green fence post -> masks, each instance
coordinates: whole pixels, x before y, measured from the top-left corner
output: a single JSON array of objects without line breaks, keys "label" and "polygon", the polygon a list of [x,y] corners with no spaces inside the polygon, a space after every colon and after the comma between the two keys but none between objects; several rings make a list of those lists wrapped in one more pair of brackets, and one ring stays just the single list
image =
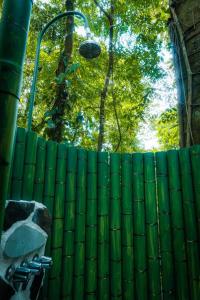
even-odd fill
[{"label": "green fence post", "polygon": [[171,209],[172,231],[173,242],[174,256],[175,276],[176,288],[176,299],[181,300],[185,300],[189,299],[189,295],[188,276],[187,270],[185,236],[184,227],[183,210],[181,190],[181,184],[179,162],[178,151],[172,150],[167,152],[168,164],[169,183],[170,205]]},{"label": "green fence post", "polygon": [[32,0],[4,0],[2,16],[0,23],[0,130],[0,206],[0,237],[4,215],[4,208],[7,197],[9,177],[13,148],[14,136],[16,124],[17,112],[17,106],[21,91],[22,75],[28,31],[32,5]]},{"label": "green fence post", "polygon": [[89,151],[88,153],[87,174],[87,196],[86,219],[86,257],[85,280],[85,292],[86,294],[85,299],[89,300],[93,300],[97,299],[97,153]]},{"label": "green fence post", "polygon": [[134,247],[134,257],[135,279],[135,293],[137,299],[148,299],[148,290],[147,281],[148,277],[147,270],[147,254],[146,231],[145,224],[146,220],[145,213],[144,180],[144,167],[143,154],[137,153],[139,154],[133,154],[132,162],[133,170],[133,225],[134,243],[133,241]]},{"label": "green fence post", "polygon": [[122,268],[121,245],[121,155],[113,152],[110,156],[110,264],[111,268],[110,273],[111,291],[111,295],[110,299],[122,299],[122,271],[121,266]]},{"label": "green fence post", "polygon": [[147,241],[148,272],[149,292],[149,298],[153,300],[158,300],[162,299],[161,290],[160,265],[159,239],[158,232],[158,226],[157,203],[156,187],[155,164],[155,159],[153,153],[145,153],[144,156],[144,169],[145,191],[145,199],[146,219]]},{"label": "green fence post", "polygon": [[109,260],[109,208],[110,204],[109,197],[109,170],[108,153],[98,153],[98,299],[105,300],[110,300],[110,282],[109,277],[110,273]]},{"label": "green fence post", "polygon": [[87,157],[87,152],[82,149],[78,149],[77,179],[76,212],[75,238],[75,250],[74,273],[74,287],[73,285],[74,300],[84,300],[85,282],[85,238],[86,210],[86,179]]},{"label": "green fence post", "polygon": [[36,165],[35,169],[35,173],[34,190],[33,199],[38,202],[43,202],[43,193],[45,177],[45,170],[46,152],[46,142],[43,138],[39,137],[38,139],[37,146]]},{"label": "green fence post", "polygon": [[160,237],[161,261],[162,279],[163,295],[163,299],[175,299],[174,273],[173,260],[173,253],[171,235],[171,222],[170,213],[171,215],[169,199],[168,178],[167,157],[166,152],[157,152],[156,155],[156,176],[157,180],[158,200],[159,224]]},{"label": "green fence post", "polygon": [[195,201],[193,187],[190,152],[189,149],[181,149],[179,152],[180,163],[181,177],[182,195],[183,199],[183,206],[185,226],[186,239],[187,245],[187,250],[188,266],[190,287],[191,295],[191,299],[194,300],[200,299],[200,286],[199,282],[200,274],[200,265],[198,244],[197,229],[197,218],[195,208]]},{"label": "green fence post", "polygon": [[66,188],[65,206],[64,213],[64,234],[63,253],[62,280],[62,299],[67,300],[72,299],[73,293],[74,258],[75,254],[75,247],[74,243],[75,235],[75,220],[76,198],[76,190],[77,168],[77,149],[73,147],[69,147],[67,151],[67,165]]},{"label": "green fence post", "polygon": [[123,299],[125,300],[134,299],[134,267],[133,244],[133,216],[132,193],[132,158],[131,154],[123,154],[122,157],[122,200],[121,204],[122,210],[122,225],[121,223],[122,229],[122,285]]}]

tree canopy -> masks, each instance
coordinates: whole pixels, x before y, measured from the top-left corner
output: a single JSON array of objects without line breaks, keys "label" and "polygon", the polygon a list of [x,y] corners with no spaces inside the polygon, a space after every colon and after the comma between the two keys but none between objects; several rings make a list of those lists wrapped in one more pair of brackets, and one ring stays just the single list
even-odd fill
[{"label": "tree canopy", "polygon": [[[62,141],[91,149],[97,149],[98,145],[100,123],[103,119],[103,137],[100,150],[117,151],[127,152],[137,150],[138,146],[137,139],[138,127],[152,98],[152,82],[163,76],[159,63],[161,58],[159,54],[163,41],[166,37],[168,14],[168,0],[141,1],[123,0],[116,1],[94,0],[85,1],[77,0],[72,2],[74,9],[81,11],[88,17],[92,33],[92,37],[100,43],[102,48],[101,56],[97,59],[91,60],[86,60],[80,56],[78,49],[80,44],[85,38],[82,21],[76,18],[74,19],[73,42],[73,50],[70,59],[66,59],[62,54],[66,43],[66,19],[51,27],[45,36],[42,44],[39,71],[39,78],[37,84],[37,92],[34,110],[33,129],[47,138],[50,138],[50,130],[57,128],[57,122],[62,125]],[[30,85],[32,78],[37,37],[38,33],[46,23],[59,13],[66,11],[66,3],[62,0],[51,0],[47,1],[37,0],[34,5],[28,44],[24,78],[24,87],[20,104],[18,125],[26,126]],[[56,88],[63,86],[62,100],[63,105],[62,114],[59,113],[60,105],[58,105]],[[103,113],[101,121],[100,117],[101,113],[102,95],[105,96]],[[62,60],[64,67],[62,71],[58,73],[58,64]]]}]

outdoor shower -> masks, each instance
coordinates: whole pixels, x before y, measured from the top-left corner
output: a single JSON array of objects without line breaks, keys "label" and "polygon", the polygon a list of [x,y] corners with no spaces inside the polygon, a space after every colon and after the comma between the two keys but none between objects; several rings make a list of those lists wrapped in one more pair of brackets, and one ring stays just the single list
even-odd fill
[{"label": "outdoor shower", "polygon": [[32,119],[34,103],[36,92],[36,85],[38,74],[39,61],[41,45],[44,34],[45,34],[49,27],[59,20],[64,17],[71,16],[81,17],[84,21],[84,25],[87,37],[87,40],[81,43],[79,50],[80,55],[87,59],[91,59],[96,58],[100,55],[101,51],[101,48],[99,44],[91,39],[91,35],[89,27],[88,21],[85,15],[78,11],[67,11],[69,12],[62,13],[53,18],[51,21],[49,21],[41,31],[38,36],[35,61],[34,71],[32,83],[31,88],[29,103],[28,127],[29,132],[31,129],[32,123]]}]

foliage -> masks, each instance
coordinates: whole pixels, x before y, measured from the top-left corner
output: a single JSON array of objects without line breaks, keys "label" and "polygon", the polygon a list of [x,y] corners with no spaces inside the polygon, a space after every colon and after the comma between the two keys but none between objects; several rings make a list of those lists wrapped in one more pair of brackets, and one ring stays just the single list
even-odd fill
[{"label": "foliage", "polygon": [[164,113],[162,113],[160,117],[154,120],[154,125],[157,132],[158,139],[161,146],[161,150],[165,150],[176,149],[179,147],[179,136],[178,117],[177,108],[169,108],[171,109],[167,109]]},{"label": "foliage", "polygon": [[[159,52],[162,40],[166,31],[166,21],[168,17],[166,0],[145,1],[119,0],[116,4],[114,36],[114,75],[108,90],[106,106],[105,141],[104,149],[114,151],[119,141],[119,133],[113,103],[112,95],[115,95],[116,108],[118,115],[122,138],[119,150],[128,152],[136,149],[136,139],[139,123],[143,117],[145,109],[148,105],[151,92],[149,82],[162,76],[159,66]],[[84,1],[76,0],[76,8],[89,16],[89,22],[94,38],[101,42],[102,54],[97,60],[86,60],[79,55],[78,49],[80,42],[84,40],[80,26],[82,22],[76,19],[76,32],[74,36],[74,46],[73,61],[68,67],[67,72],[56,76],[56,71],[60,55],[62,52],[65,33],[65,21],[61,21],[51,28],[45,36],[42,46],[39,73],[39,79],[37,85],[37,93],[34,111],[33,129],[47,137],[47,128],[56,125],[51,122],[52,115],[58,111],[59,107],[53,109],[55,94],[55,85],[66,79],[69,93],[69,97],[66,102],[67,112],[63,119],[65,126],[63,141],[68,141],[80,146],[96,150],[97,146],[99,123],[99,100],[108,64],[108,22],[92,0]],[[37,34],[44,24],[61,11],[65,11],[63,0],[49,0],[48,3],[39,0],[35,1],[27,51],[24,79],[24,87],[19,109],[19,126],[26,126],[27,105],[34,64]],[[106,10],[109,6],[107,1],[99,0]]]}]

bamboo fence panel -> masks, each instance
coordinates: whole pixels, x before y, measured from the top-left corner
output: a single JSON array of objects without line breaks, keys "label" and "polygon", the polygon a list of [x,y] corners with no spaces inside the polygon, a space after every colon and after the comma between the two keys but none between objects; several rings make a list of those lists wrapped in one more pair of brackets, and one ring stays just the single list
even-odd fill
[{"label": "bamboo fence panel", "polygon": [[44,203],[48,208],[53,219],[52,230],[47,243],[46,254],[53,257],[54,264],[46,278],[41,299],[83,300],[134,299],[147,299],[160,300],[164,299],[195,300],[200,299],[199,225],[200,213],[200,182],[199,178],[200,162],[200,146],[195,146],[191,148],[157,153],[111,154],[88,151],[38,138],[36,134],[19,128],[16,133],[14,152],[10,180],[9,198],[16,200],[34,200]]}]

